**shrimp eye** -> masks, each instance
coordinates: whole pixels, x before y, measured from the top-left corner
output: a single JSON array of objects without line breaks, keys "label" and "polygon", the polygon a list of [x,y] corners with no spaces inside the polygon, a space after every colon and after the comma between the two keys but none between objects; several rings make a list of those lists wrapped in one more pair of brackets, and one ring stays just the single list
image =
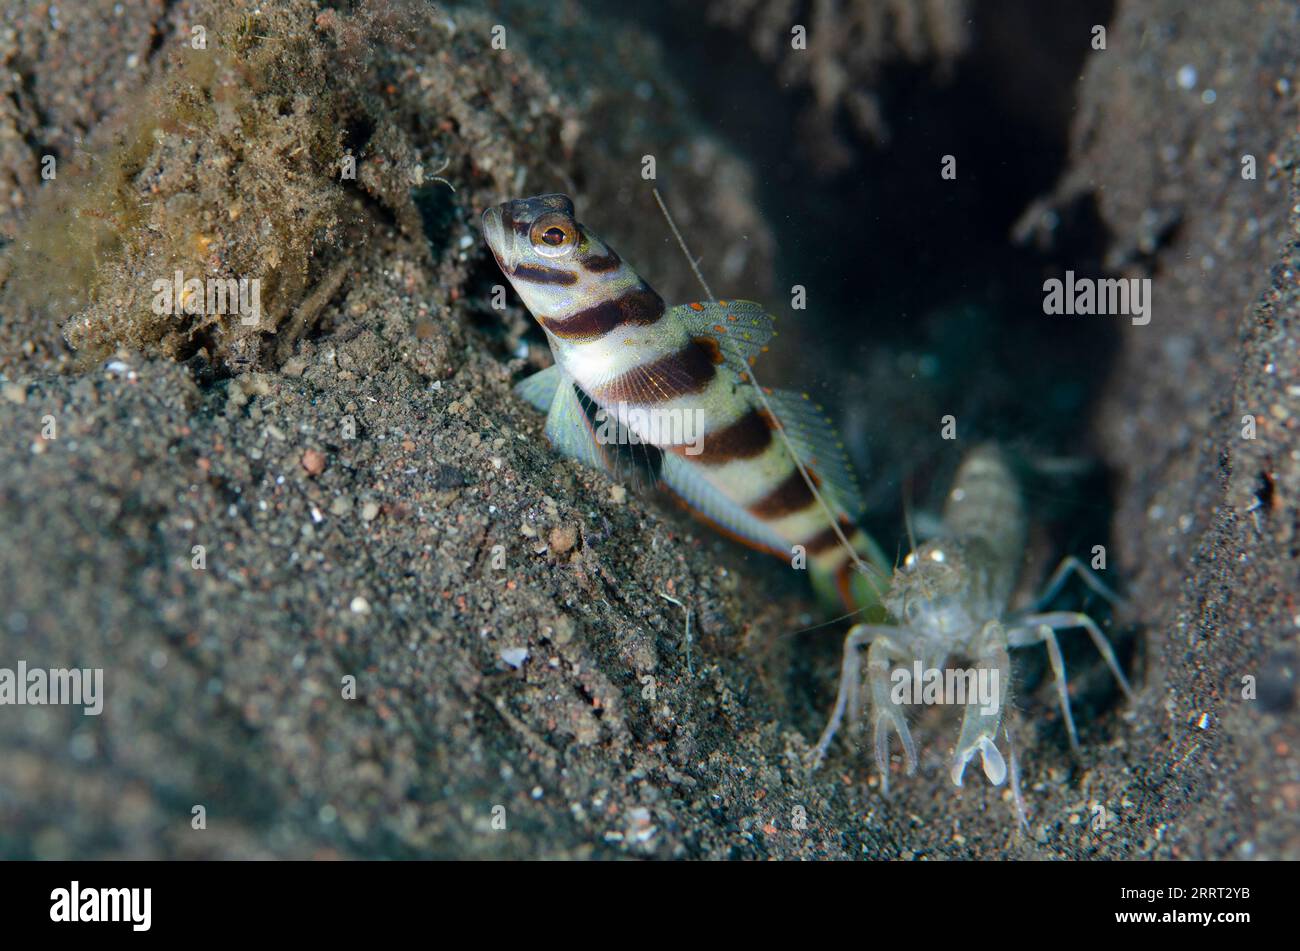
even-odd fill
[{"label": "shrimp eye", "polygon": [[538,253],[548,257],[558,257],[568,254],[577,243],[577,232],[570,218],[559,214],[548,214],[538,219],[531,228],[529,238],[534,248]]}]

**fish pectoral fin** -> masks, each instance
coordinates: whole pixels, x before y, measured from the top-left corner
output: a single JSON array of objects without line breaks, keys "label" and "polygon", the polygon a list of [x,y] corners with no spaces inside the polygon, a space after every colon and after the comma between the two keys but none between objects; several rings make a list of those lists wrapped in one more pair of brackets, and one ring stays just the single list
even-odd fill
[{"label": "fish pectoral fin", "polygon": [[515,385],[514,392],[535,408],[542,412],[548,412],[553,403],[559,383],[564,374],[557,364],[530,375]]},{"label": "fish pectoral fin", "polygon": [[769,342],[776,336],[773,316],[765,311],[761,304],[750,301],[729,300],[697,302],[679,305],[670,309],[668,314],[682,323],[693,338],[703,338],[717,344],[718,354],[724,363],[744,380],[748,365],[752,365],[760,354],[767,351]]},{"label": "fish pectoral fin", "polygon": [[860,518],[865,507],[860,488],[843,442],[822,409],[805,394],[791,391],[776,390],[766,394],[768,402],[800,460],[819,479],[821,492],[831,507],[855,522]]},{"label": "fish pectoral fin", "polygon": [[[612,471],[609,457],[597,434],[596,426],[589,417],[579,396],[579,391],[571,376],[560,371],[553,386],[553,398],[550,404],[545,429],[546,436],[555,449],[562,454],[583,464],[608,473]],[[542,374],[537,374],[524,382],[528,382]]]}]

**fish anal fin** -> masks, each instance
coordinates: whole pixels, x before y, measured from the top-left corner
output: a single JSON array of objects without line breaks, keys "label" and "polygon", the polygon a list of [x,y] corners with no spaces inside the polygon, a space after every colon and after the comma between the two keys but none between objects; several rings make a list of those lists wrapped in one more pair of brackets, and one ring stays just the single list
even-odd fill
[{"label": "fish anal fin", "polygon": [[746,546],[784,558],[790,557],[788,543],[767,524],[730,498],[707,478],[699,465],[677,455],[665,453],[661,473],[662,484],[685,505],[697,519],[707,523],[720,533]]}]

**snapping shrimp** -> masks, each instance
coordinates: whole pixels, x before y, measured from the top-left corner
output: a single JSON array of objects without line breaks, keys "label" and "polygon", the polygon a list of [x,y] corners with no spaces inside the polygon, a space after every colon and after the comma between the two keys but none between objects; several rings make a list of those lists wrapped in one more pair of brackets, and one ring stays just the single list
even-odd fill
[{"label": "snapping shrimp", "polygon": [[851,723],[860,718],[862,677],[860,648],[867,643],[866,678],[871,694],[875,762],[881,774],[882,790],[888,794],[889,730],[896,732],[902,744],[908,775],[916,772],[917,754],[902,708],[890,690],[899,664],[938,669],[951,654],[965,655],[996,675],[989,678],[1001,693],[991,705],[973,697],[966,699],[961,730],[950,768],[951,782],[960,787],[967,764],[979,753],[985,776],[997,787],[1008,777],[1007,763],[997,745],[1000,726],[1012,761],[1011,775],[1017,813],[1025,823],[1010,732],[1001,719],[1009,682],[1008,649],[1045,644],[1072,749],[1078,752],[1078,738],[1070,706],[1064,664],[1056,632],[1078,628],[1087,632],[1130,702],[1135,697],[1106,636],[1091,617],[1081,612],[1044,611],[1073,571],[1095,591],[1114,601],[1114,595],[1075,557],[1066,557],[1056,570],[1042,595],[1028,612],[1010,612],[1009,604],[1026,544],[1028,524],[1018,483],[1001,451],[987,444],[970,452],[960,466],[944,507],[941,536],[916,546],[895,570],[884,605],[898,625],[856,624],[846,635],[837,700],[815,750],[814,769],[847,716]]}]

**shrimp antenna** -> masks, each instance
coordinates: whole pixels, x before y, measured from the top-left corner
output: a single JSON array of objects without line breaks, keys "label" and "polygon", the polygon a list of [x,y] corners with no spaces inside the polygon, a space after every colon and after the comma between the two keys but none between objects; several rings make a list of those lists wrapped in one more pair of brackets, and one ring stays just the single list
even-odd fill
[{"label": "shrimp antenna", "polygon": [[[828,519],[837,538],[849,555],[856,568],[863,574],[879,600],[885,597],[876,583],[876,577],[883,577],[877,570],[863,562],[841,529],[837,515],[833,512],[814,482],[798,452],[794,448],[778,416],[773,410],[748,361],[739,358],[738,363],[743,366],[758,398],[769,419],[773,421],[784,446],[794,461],[805,483]],[[652,193],[682,252],[710,302],[715,302],[716,298],[708,285],[656,186],[652,186]],[[731,346],[728,340],[725,345]]]},{"label": "shrimp antenna", "polygon": [[791,637],[823,628],[851,619],[870,610],[870,606],[864,607],[807,627],[803,628],[781,635],[781,637]]},{"label": "shrimp antenna", "polygon": [[916,552],[916,541],[913,528],[912,511],[913,505],[911,475],[909,474],[904,480],[902,488],[902,503],[906,533],[909,545],[909,552]]},{"label": "shrimp antenna", "polygon": [[701,271],[696,260],[691,254],[680,231],[670,213],[657,187],[652,185],[652,193],[667,223],[690,267],[705,293],[708,300],[713,303],[716,299]]}]

